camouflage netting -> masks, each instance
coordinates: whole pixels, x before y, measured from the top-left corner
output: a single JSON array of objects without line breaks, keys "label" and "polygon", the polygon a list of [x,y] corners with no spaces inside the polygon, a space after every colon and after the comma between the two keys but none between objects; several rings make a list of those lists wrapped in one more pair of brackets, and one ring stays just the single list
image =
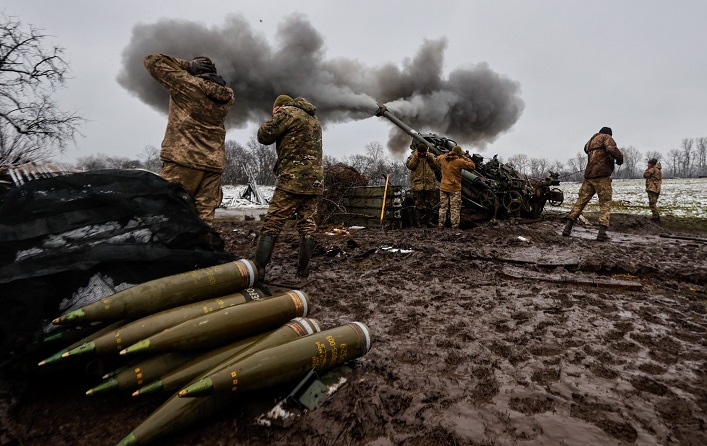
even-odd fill
[{"label": "camouflage netting", "polygon": [[223,252],[223,243],[217,233],[199,219],[192,201],[180,186],[170,183],[150,172],[138,170],[102,170],[33,180],[12,189],[0,200],[0,306],[3,310],[0,314],[0,367],[20,361],[13,360],[32,354],[43,334],[42,328],[52,319],[69,309],[80,306],[132,285],[161,277],[230,261],[236,257]]},{"label": "camouflage netting", "polygon": [[318,225],[323,226],[334,223],[339,223],[337,218],[346,213],[346,209],[342,208],[340,204],[343,197],[350,193],[354,187],[368,186],[368,180],[362,174],[352,167],[342,163],[337,163],[324,168],[324,180],[325,188],[318,204]]}]

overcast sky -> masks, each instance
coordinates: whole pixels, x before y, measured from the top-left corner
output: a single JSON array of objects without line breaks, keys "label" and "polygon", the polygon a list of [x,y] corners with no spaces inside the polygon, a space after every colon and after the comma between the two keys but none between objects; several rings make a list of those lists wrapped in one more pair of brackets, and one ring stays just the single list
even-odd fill
[{"label": "overcast sky", "polygon": [[[439,53],[442,85],[453,85],[454,73],[489,73],[495,80],[474,85],[490,91],[505,85],[510,93],[504,97],[505,121],[480,137],[478,127],[465,148],[488,157],[497,154],[504,158],[520,153],[563,162],[577,154],[590,136],[604,126],[612,127],[619,147],[634,146],[643,153],[656,150],[664,154],[680,145],[683,138],[707,136],[707,59],[703,54],[707,35],[707,0],[664,1],[472,0],[421,2],[397,0],[317,1],[185,1],[5,0],[0,11],[52,34],[51,43],[65,48],[72,78],[57,98],[62,108],[75,111],[88,120],[80,129],[85,136],[66,150],[63,161],[100,153],[137,159],[147,145],[160,146],[166,123],[163,108],[118,81],[121,71],[133,69],[141,76],[142,64],[123,55],[128,53],[160,52],[202,44],[184,29],[212,30],[223,36],[219,45],[239,52],[231,57],[207,44],[200,54],[211,54],[221,74],[244,73],[248,67],[252,82],[239,88],[264,88],[263,96],[273,96],[263,85],[280,83],[276,76],[298,77],[298,65],[269,70],[257,56],[258,45],[248,49],[236,25],[275,53],[280,45],[279,30],[295,13],[299,24],[311,27],[322,39],[323,65],[347,60],[359,78],[378,72],[387,64],[426,77],[422,48]],[[341,115],[324,123],[324,153],[338,157],[364,152],[364,145],[376,141],[386,145],[392,124],[383,118],[367,117],[359,110],[355,116]],[[246,144],[269,107],[252,100],[247,107],[266,110],[241,110],[238,122],[229,123],[227,138]],[[151,31],[166,24],[175,23],[175,34],[167,41],[156,38],[140,42],[133,30]],[[465,136],[439,113],[444,123],[431,124],[441,128],[415,128],[463,141]],[[382,89],[350,93],[381,101]],[[316,96],[308,85],[290,95]],[[233,110],[247,106],[237,98]],[[199,54],[172,54],[188,59]],[[394,102],[403,108],[406,97]],[[234,84],[245,79],[225,79]],[[240,66],[226,69],[235,60]],[[472,119],[473,127],[482,124]],[[470,98],[479,98],[477,90]]]}]

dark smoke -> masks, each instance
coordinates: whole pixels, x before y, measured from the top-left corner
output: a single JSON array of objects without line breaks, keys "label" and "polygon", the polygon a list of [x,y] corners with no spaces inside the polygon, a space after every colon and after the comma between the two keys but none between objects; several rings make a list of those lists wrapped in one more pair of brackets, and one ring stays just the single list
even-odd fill
[{"label": "dark smoke", "polygon": [[[378,103],[386,104],[391,112],[420,132],[432,132],[481,149],[501,133],[510,129],[522,112],[524,104],[519,95],[520,84],[494,72],[485,64],[452,71],[447,79],[442,78],[443,58],[447,43],[445,39],[425,41],[413,59],[405,60],[400,68],[391,63],[372,68],[352,59],[326,59],[323,38],[303,16],[295,15],[286,19],[278,28],[277,46],[271,46],[264,36],[256,34],[242,16],[229,16],[222,27],[210,27],[189,21],[164,19],[152,24],[135,25],[131,41],[123,53],[123,67],[118,76],[118,83],[149,105],[166,113],[167,105],[164,89],[148,75],[143,65],[144,56],[153,53],[164,53],[187,59],[200,55],[207,55],[216,63],[218,71],[235,91],[236,103],[229,115],[229,126],[243,128],[250,122],[260,124],[270,116],[273,100],[280,94],[307,97],[317,108],[317,114],[323,124],[372,118]],[[404,153],[411,139],[391,123],[391,131],[388,146],[393,152]]]}]

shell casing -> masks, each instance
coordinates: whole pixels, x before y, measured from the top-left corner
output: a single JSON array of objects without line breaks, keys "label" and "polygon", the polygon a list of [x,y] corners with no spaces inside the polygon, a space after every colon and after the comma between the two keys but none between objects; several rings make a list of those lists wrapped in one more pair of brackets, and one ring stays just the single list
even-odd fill
[{"label": "shell casing", "polygon": [[183,385],[207,370],[242,351],[261,339],[269,335],[272,332],[267,332],[234,342],[201,355],[176,368],[165,373],[159,376],[159,384],[143,392],[143,390],[152,385],[155,381],[149,382],[147,386],[140,389],[136,394],[159,392],[166,392],[178,389]]},{"label": "shell casing", "polygon": [[[209,314],[215,311],[257,300],[270,298],[272,296],[265,296],[261,290],[249,289],[224,296],[192,303],[169,309],[147,316],[126,324],[109,333],[104,334],[94,339],[91,353],[100,355],[105,354],[116,354],[128,346],[162,331],[198,316]],[[79,350],[70,352],[70,354],[81,354]]]},{"label": "shell casing", "polygon": [[324,372],[344,362],[363,356],[370,350],[371,340],[368,328],[363,323],[355,322],[292,340],[283,344],[258,351],[213,372],[179,392],[180,397],[200,396],[212,394],[224,394],[255,390],[303,377],[308,372],[313,369],[319,372]]},{"label": "shell casing", "polygon": [[240,339],[277,328],[295,317],[307,316],[310,306],[307,295],[299,290],[292,290],[285,293],[265,299],[222,309],[205,315],[199,316],[144,339],[121,351],[121,355],[149,351],[168,351],[191,350],[216,347],[235,340]]},{"label": "shell casing", "polygon": [[200,300],[221,296],[253,286],[257,275],[257,268],[252,261],[241,259],[236,261],[152,280],[124,290],[61,316],[52,322],[59,324],[68,324],[89,321],[113,321],[124,318],[139,318],[166,309]]},{"label": "shell casing", "polygon": [[[124,445],[133,444],[147,444],[166,435],[187,427],[215,413],[232,401],[231,395],[215,395],[199,398],[180,398],[175,394],[151,414],[127,436]],[[294,318],[286,324],[263,337],[261,341],[255,343],[235,355],[239,357],[245,357],[261,348],[275,345],[279,342],[286,342],[294,337],[309,335],[321,331],[318,321],[308,318]],[[197,377],[202,378],[206,374],[202,374]],[[212,372],[217,369],[208,370]]]},{"label": "shell casing", "polygon": [[215,368],[229,364],[257,351],[284,343],[294,339],[321,331],[319,322],[314,319],[297,317],[248,346],[230,355],[216,355],[210,356],[200,361],[198,358],[161,378],[163,391],[172,391],[178,389],[201,374]]}]

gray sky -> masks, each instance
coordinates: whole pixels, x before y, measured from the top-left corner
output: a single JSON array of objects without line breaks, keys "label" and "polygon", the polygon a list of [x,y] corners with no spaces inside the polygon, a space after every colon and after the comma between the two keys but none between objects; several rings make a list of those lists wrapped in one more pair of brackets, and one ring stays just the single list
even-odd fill
[{"label": "gray sky", "polygon": [[[564,162],[576,154],[592,134],[604,126],[612,127],[618,146],[634,146],[643,153],[657,150],[665,155],[685,138],[707,136],[707,61],[701,48],[707,40],[707,1],[697,0],[674,2],[650,0],[620,1],[439,0],[431,2],[368,0],[348,1],[136,1],[104,2],[92,0],[55,1],[5,0],[0,11],[41,28],[53,36],[51,43],[64,47],[73,77],[58,97],[61,106],[88,119],[81,131],[86,136],[67,149],[63,161],[99,153],[136,158],[146,145],[160,146],[167,116],[143,94],[118,82],[121,71],[134,69],[135,86],[144,74],[140,60],[122,56],[147,54],[185,47],[212,56],[221,74],[231,74],[228,83],[241,82],[245,96],[236,99],[234,111],[241,107],[239,118],[229,122],[227,138],[246,144],[274,97],[267,87],[302,85],[303,96],[317,95],[324,116],[324,153],[338,157],[364,152],[364,146],[373,141],[387,144],[392,123],[359,110],[353,115],[339,103],[327,105],[329,84],[314,93],[306,83],[324,84],[327,78],[318,71],[298,79],[298,64],[274,65],[283,59],[261,57],[254,46],[247,47],[244,35],[275,55],[282,44],[280,28],[297,14],[299,28],[322,38],[317,63],[324,67],[337,66],[341,76],[351,75],[348,84],[368,91],[350,91],[351,95],[381,101],[376,95],[392,98],[397,85],[386,84],[381,74],[385,66],[410,77],[404,96],[393,102],[416,118],[414,128],[469,142],[463,146],[481,155],[507,157],[520,153]],[[428,70],[440,69],[441,90],[455,89],[454,105],[464,107],[463,120],[470,119],[469,133],[440,116],[440,122],[422,117],[423,110],[432,115],[431,96],[418,95],[416,83],[435,78]],[[502,123],[482,121],[478,105],[487,101],[503,114]],[[191,28],[220,38],[214,46],[186,31]],[[149,38],[139,42],[133,35],[135,25]],[[171,26],[174,32],[168,37],[155,31]],[[254,100],[256,90],[268,99]],[[186,59],[199,54],[172,54]],[[465,86],[474,91],[464,96]]]}]

